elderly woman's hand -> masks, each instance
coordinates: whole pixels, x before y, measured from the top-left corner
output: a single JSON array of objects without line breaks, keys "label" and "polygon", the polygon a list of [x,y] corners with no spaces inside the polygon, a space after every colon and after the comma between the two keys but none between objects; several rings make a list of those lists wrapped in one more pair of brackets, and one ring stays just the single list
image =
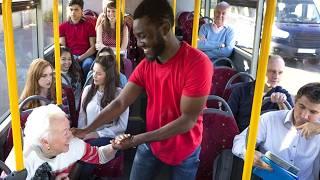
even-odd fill
[{"label": "elderly woman's hand", "polygon": [[72,133],[74,136],[79,138],[82,139],[88,134],[85,129],[72,128],[70,129]]},{"label": "elderly woman's hand", "polygon": [[116,137],[116,138],[110,141],[111,143],[113,148],[118,150],[119,149],[123,150],[134,147],[138,144],[135,143],[134,136],[132,136],[129,134],[123,134]]}]

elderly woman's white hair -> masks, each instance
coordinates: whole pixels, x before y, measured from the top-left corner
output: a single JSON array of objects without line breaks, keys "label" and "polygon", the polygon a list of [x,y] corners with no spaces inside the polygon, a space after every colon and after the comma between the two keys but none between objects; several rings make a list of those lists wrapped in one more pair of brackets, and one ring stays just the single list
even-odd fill
[{"label": "elderly woman's white hair", "polygon": [[40,140],[43,138],[47,138],[49,133],[50,129],[51,120],[56,119],[63,117],[67,116],[66,115],[58,106],[53,104],[48,104],[50,105],[42,106],[38,107],[34,109],[28,117],[24,131],[25,136],[24,139],[24,145],[27,146],[40,146]]}]

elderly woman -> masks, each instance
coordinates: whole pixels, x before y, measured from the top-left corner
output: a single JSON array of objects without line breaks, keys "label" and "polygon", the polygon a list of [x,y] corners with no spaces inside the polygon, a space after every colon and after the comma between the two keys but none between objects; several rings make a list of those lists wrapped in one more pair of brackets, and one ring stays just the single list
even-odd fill
[{"label": "elderly woman", "polygon": [[[28,118],[24,131],[25,136],[24,139],[24,149],[23,153],[25,166],[28,173],[27,179],[43,179],[44,174],[48,174],[53,177],[65,176],[67,174],[71,171],[74,165],[78,160],[94,164],[102,164],[107,162],[114,158],[117,150],[113,149],[112,145],[108,145],[99,147],[100,148],[91,146],[80,139],[73,137],[70,128],[69,121],[66,117],[66,114],[56,105],[52,104],[35,108]],[[6,161],[6,164],[13,170],[15,167],[14,155],[12,151]],[[42,173],[43,169],[45,169],[47,173]]]}]

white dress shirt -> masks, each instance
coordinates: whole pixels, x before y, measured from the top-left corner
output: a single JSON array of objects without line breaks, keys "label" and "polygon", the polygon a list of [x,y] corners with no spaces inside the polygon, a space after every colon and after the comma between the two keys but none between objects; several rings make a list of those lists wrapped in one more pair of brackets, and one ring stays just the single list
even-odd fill
[{"label": "white dress shirt", "polygon": [[[257,144],[259,147],[261,152],[264,153],[267,151],[270,151],[274,154],[289,162],[300,169],[298,176],[300,180],[314,180],[319,179],[319,165],[320,139],[320,135],[316,135],[308,139],[307,139],[301,135],[301,130],[297,130],[293,124],[293,110],[283,110],[279,111],[275,111],[263,114],[260,118],[258,133],[257,138]],[[241,134],[237,135],[234,139],[232,152],[237,156],[244,159],[245,150],[246,148],[246,136],[248,128],[246,128]]]},{"label": "white dress shirt", "polygon": [[[93,121],[98,115],[102,109],[100,105],[101,99],[103,95],[103,93],[99,91],[97,91],[93,98],[91,100],[88,104],[86,108],[86,114],[83,108],[83,101],[87,94],[91,86],[92,85],[87,85],[84,89],[81,100],[81,106],[79,114],[78,125],[79,128],[84,128],[91,124]],[[129,114],[129,106],[119,117],[117,120],[113,120],[113,122],[109,124],[105,124],[101,127],[97,129],[97,134],[98,132],[99,137],[106,137],[113,138],[118,135],[124,133],[127,127]],[[116,96],[120,94],[121,88],[117,88]]]}]

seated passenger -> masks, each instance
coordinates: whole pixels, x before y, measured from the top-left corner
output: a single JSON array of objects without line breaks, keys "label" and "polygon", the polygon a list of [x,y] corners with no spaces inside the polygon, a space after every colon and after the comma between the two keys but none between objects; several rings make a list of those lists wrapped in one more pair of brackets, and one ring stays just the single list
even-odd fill
[{"label": "seated passenger", "polygon": [[[53,76],[53,68],[49,62],[43,59],[34,59],[30,65],[27,73],[26,82],[20,98],[20,100],[23,100],[33,95],[39,95],[53,101],[55,100],[55,86]],[[30,109],[44,105],[44,101],[33,101],[26,105],[26,109]]]},{"label": "seated passenger", "polygon": [[83,10],[83,0],[70,0],[68,5],[70,12],[69,20],[61,24],[59,28],[60,36],[60,44],[64,45],[71,49],[71,51],[75,58],[81,65],[84,72],[84,76],[85,78],[90,69],[91,65],[93,62],[93,57],[96,51],[95,48],[95,41],[96,33],[93,24],[84,19],[82,14]]},{"label": "seated passenger", "polygon": [[[82,95],[80,113],[79,112],[78,128],[84,128],[91,124],[95,118],[105,106],[111,102],[114,98],[120,94],[121,90],[119,86],[119,75],[113,51],[109,48],[104,47],[101,51],[98,52],[97,57],[95,63],[93,67],[93,79],[92,84],[85,87]],[[125,132],[127,126],[129,113],[129,108],[127,108],[120,116],[119,118],[114,120],[111,124],[106,124],[102,127],[91,133],[86,136],[85,139],[91,139],[89,142],[90,144],[99,146],[107,144],[112,139],[116,136]]]},{"label": "seated passenger", "polygon": [[[116,11],[116,4],[113,0],[106,5],[106,6],[103,11],[102,17],[101,15],[100,17],[101,21],[96,27],[97,34],[96,32],[97,37],[96,50],[100,50],[104,47],[110,47],[115,50],[116,44],[116,15],[115,17]],[[129,35],[128,28],[121,20],[121,51],[126,51],[128,45],[129,39]]]},{"label": "seated passenger", "polygon": [[[291,106],[293,106],[293,102],[289,93],[279,85],[285,65],[284,61],[281,56],[275,55],[270,55],[268,63],[267,70],[265,90],[264,98],[269,97],[271,98],[271,102],[266,104],[262,107],[262,111],[270,109],[282,109],[286,108],[284,101],[288,101]],[[253,100],[255,84],[255,81],[252,82],[242,83],[233,88],[232,92],[228,101],[230,107],[237,122],[240,131],[242,131],[247,127],[248,127],[251,115],[251,111]]]},{"label": "seated passenger", "polygon": [[71,85],[74,92],[75,98],[75,102],[76,110],[79,110],[79,107],[82,89],[82,76],[81,69],[79,65],[74,59],[69,48],[62,46],[60,49],[61,57],[60,55],[61,68],[61,72],[67,79],[62,78],[62,83]]},{"label": "seated passenger", "polygon": [[[66,114],[56,105],[51,104],[46,106],[42,106],[34,109],[28,118],[24,131],[25,137],[23,138],[24,142],[23,150],[24,164],[27,171],[27,180],[34,179],[50,179],[54,177],[61,177],[62,174],[65,178],[69,174],[73,167],[73,166],[78,160],[94,164],[103,164],[109,161],[115,157],[116,151],[111,145],[103,146],[98,148],[85,143],[83,140],[73,137],[70,128],[68,119],[66,118]],[[12,150],[5,163],[8,165],[11,170],[15,170],[14,152]]]},{"label": "seated passenger", "polygon": [[225,25],[225,19],[227,15],[229,7],[229,4],[223,1],[218,3],[214,11],[214,21],[212,24],[210,23],[203,24],[200,29],[199,32],[198,48],[208,55],[212,62],[216,59],[222,57],[229,57],[234,49],[235,43],[235,33],[233,29],[229,26]]},{"label": "seated passenger", "polygon": [[[313,128],[317,127],[317,131],[319,131],[320,107],[320,83],[310,83],[305,85],[299,89],[295,99],[295,106],[293,110],[285,110],[269,112],[262,115],[260,118],[257,140],[257,147],[259,147],[259,151],[255,151],[254,160],[254,166],[265,169],[271,169],[268,165],[261,160],[261,153],[265,153],[266,151],[270,151],[284,160],[292,164],[300,169],[297,177],[301,180],[314,180],[319,179],[320,145],[319,147],[320,139],[319,132],[316,132],[314,136],[309,136],[309,132],[315,132]],[[246,148],[246,136],[248,131],[248,128],[244,131],[234,138],[232,153],[241,158],[245,158]]]}]

